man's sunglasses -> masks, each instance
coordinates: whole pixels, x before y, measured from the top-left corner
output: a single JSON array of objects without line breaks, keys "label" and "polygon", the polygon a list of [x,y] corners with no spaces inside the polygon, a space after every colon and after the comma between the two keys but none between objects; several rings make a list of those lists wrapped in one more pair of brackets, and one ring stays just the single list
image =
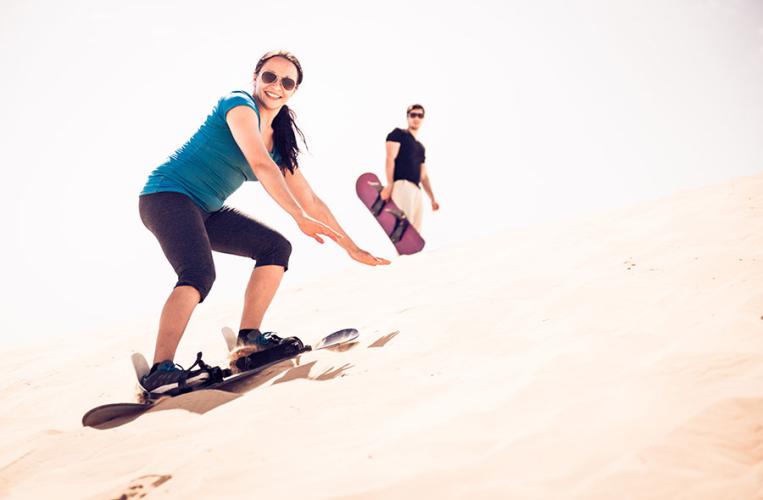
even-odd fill
[{"label": "man's sunglasses", "polygon": [[424,117],[424,113],[413,112],[409,112],[411,113],[408,113],[408,116],[412,118],[419,118],[423,119]]},{"label": "man's sunglasses", "polygon": [[[271,84],[277,81],[279,78],[275,73],[268,71],[264,71],[261,75],[262,81],[266,84]],[[296,86],[296,82],[289,77],[284,77],[280,79],[282,87],[287,91],[292,91]]]}]

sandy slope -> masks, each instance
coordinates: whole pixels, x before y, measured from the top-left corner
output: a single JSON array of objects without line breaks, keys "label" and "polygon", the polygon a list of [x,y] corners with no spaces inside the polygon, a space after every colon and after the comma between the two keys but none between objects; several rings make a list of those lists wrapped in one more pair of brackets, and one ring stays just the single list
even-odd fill
[{"label": "sandy slope", "polygon": [[[355,269],[299,289],[284,289],[268,319],[284,333],[302,335],[313,342],[321,333],[352,325],[361,330],[361,342],[345,352],[313,352],[303,356],[299,367],[284,365],[242,386],[240,396],[194,393],[123,425],[104,430],[81,428],[79,418],[92,405],[130,399],[129,348],[151,344],[153,320],[115,327],[118,332],[95,343],[53,344],[12,354],[0,390],[5,411],[0,416],[0,496],[12,498],[113,498],[150,493],[150,498],[297,498],[744,499],[763,497],[763,174],[590,219],[542,226],[402,259],[385,269]],[[180,352],[181,361],[202,348],[209,359],[221,359],[224,351],[218,330],[238,317],[237,304],[226,310],[200,310]]]}]

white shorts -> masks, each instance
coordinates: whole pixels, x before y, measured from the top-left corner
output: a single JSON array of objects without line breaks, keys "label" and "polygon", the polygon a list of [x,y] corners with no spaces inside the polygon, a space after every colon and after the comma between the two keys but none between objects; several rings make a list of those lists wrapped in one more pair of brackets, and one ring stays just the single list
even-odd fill
[{"label": "white shorts", "polygon": [[422,193],[420,188],[415,184],[406,180],[399,180],[394,182],[393,186],[392,197],[393,202],[406,214],[406,216],[419,233],[421,231],[423,216],[423,212]]}]

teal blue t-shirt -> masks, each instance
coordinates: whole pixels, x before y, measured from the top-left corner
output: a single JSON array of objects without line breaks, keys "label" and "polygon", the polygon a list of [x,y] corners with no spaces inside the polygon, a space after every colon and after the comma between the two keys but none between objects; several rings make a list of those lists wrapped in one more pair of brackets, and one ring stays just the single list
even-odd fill
[{"label": "teal blue t-shirt", "polygon": [[[256,103],[251,95],[243,91],[234,91],[219,99],[216,105],[203,124],[191,138],[150,174],[147,182],[140,195],[162,192],[176,192],[186,194],[199,206],[207,212],[213,212],[219,210],[227,198],[246,181],[256,181],[256,178],[234,138],[226,121],[227,112],[238,106],[246,106],[254,109],[259,121],[259,111]],[[276,154],[271,153],[271,157],[277,162]]]}]

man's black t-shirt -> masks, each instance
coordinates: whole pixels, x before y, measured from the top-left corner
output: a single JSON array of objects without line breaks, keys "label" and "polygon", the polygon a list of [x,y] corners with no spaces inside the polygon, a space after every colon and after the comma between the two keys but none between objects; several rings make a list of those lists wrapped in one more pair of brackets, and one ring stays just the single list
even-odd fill
[{"label": "man's black t-shirt", "polygon": [[420,183],[421,173],[421,164],[425,162],[425,146],[415,139],[411,133],[406,130],[397,128],[388,134],[386,141],[400,143],[400,149],[395,161],[394,180],[407,180],[417,185],[417,187]]}]

